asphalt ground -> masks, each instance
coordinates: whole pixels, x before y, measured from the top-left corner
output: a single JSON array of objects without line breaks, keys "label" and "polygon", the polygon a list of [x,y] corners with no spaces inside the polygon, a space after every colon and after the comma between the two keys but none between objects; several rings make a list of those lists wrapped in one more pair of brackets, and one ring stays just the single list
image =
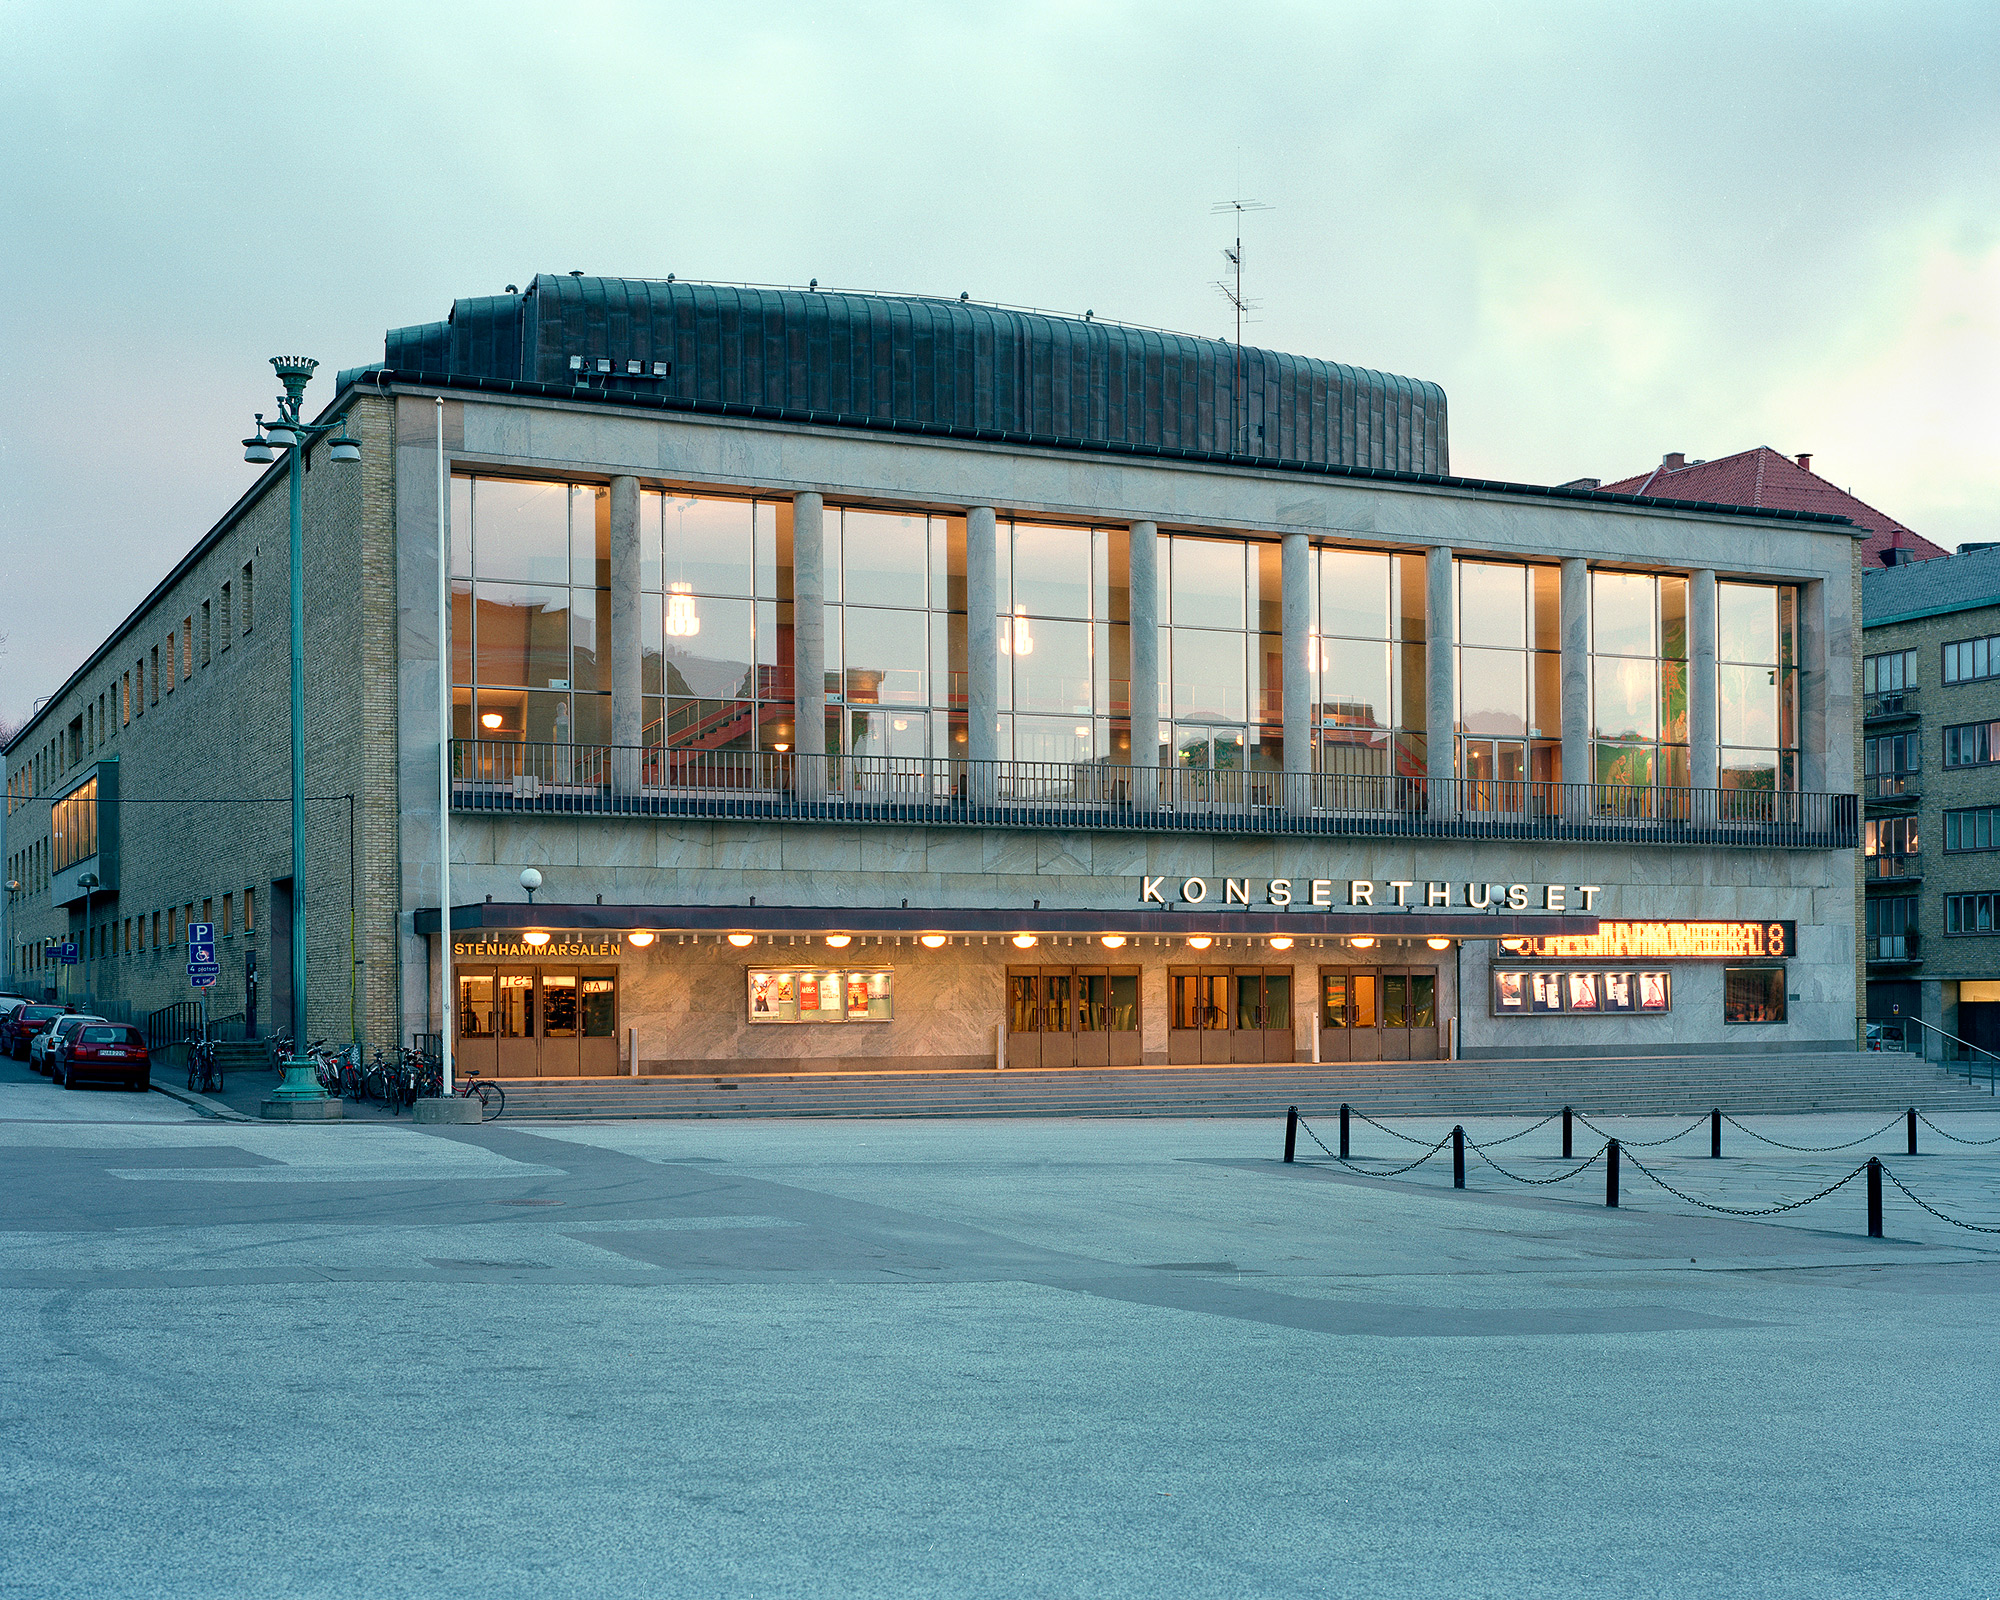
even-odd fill
[{"label": "asphalt ground", "polygon": [[[1996,1591],[1991,1427],[2000,1237],[1949,1227],[1889,1190],[1886,1239],[1867,1239],[1862,1179],[1798,1210],[1759,1220],[1704,1213],[1627,1166],[1619,1209],[1604,1208],[1602,1165],[1537,1189],[1470,1158],[1466,1191],[1452,1190],[1448,1150],[1400,1178],[1278,1156],[1283,1124],[1256,1120],[798,1121],[296,1126],[222,1120],[166,1096],[60,1090],[0,1063],[0,1595],[1988,1595]],[[1883,1117],[1751,1119],[1766,1137],[1851,1151],[1788,1152],[1729,1129],[1722,1159],[1666,1118],[1604,1124],[1687,1195],[1750,1210],[1816,1192],[1872,1155],[1940,1211],[2000,1228],[2000,1146],[1954,1145],[1926,1126],[1915,1158]],[[1467,1133],[1516,1177],[1560,1177],[1556,1126],[1482,1118]],[[1449,1131],[1410,1121],[1411,1144],[1357,1124],[1357,1161],[1382,1172]],[[2000,1138],[2000,1115],[1937,1118],[1961,1138]]]}]

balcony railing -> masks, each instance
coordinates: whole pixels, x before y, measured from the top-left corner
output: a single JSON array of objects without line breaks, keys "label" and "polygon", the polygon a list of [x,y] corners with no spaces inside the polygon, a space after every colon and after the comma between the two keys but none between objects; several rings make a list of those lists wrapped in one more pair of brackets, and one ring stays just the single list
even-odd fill
[{"label": "balcony railing", "polygon": [[1863,856],[1863,874],[1866,878],[1884,880],[1920,878],[1923,874],[1920,853],[1897,854],[1882,853]]},{"label": "balcony railing", "polygon": [[1073,763],[841,756],[460,740],[452,742],[453,808],[479,812],[551,813],[1000,828],[1596,841],[1773,848],[1848,849],[1858,842],[1858,802],[1854,795],[1735,789],[1704,790],[1471,779],[1444,781],[1392,774],[1295,774],[1239,769],[1162,770]]},{"label": "balcony railing", "polygon": [[1912,687],[1890,691],[1883,691],[1864,695],[1863,714],[1864,721],[1876,721],[1919,716],[1921,708],[1918,688]]},{"label": "balcony railing", "polygon": [[1923,773],[1917,770],[1866,775],[1860,781],[1860,794],[1869,801],[1893,801],[1914,802],[1920,799],[1923,791]]}]

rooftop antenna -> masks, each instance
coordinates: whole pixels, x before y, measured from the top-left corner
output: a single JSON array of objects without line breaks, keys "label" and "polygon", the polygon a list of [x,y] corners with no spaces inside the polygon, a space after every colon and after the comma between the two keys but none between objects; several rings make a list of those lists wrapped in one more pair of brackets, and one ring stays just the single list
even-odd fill
[{"label": "rooftop antenna", "polygon": [[1257,309],[1257,304],[1246,299],[1243,290],[1242,216],[1248,212],[1274,209],[1258,200],[1242,198],[1239,183],[1238,194],[1234,199],[1216,202],[1211,207],[1211,214],[1233,214],[1235,221],[1235,244],[1223,251],[1228,267],[1228,276],[1212,284],[1233,307],[1235,322],[1235,356],[1232,392],[1232,408],[1235,414],[1235,447],[1238,453],[1248,453],[1248,425],[1243,354],[1243,325],[1248,313]]}]

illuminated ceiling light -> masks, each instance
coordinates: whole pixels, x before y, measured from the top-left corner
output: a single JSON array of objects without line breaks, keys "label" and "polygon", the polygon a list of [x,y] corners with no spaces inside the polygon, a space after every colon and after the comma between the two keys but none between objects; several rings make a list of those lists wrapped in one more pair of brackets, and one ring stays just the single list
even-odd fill
[{"label": "illuminated ceiling light", "polygon": [[774,751],[778,753],[784,753],[790,750],[790,744],[786,742],[778,742],[773,745]]},{"label": "illuminated ceiling light", "polygon": [[1527,941],[1519,938],[1507,938],[1500,941],[1501,947],[1511,951],[1519,951]]},{"label": "illuminated ceiling light", "polygon": [[825,943],[830,947],[838,949],[847,947],[851,941],[851,936],[843,933],[836,933],[825,936]]},{"label": "illuminated ceiling light", "polygon": [[920,936],[920,942],[925,948],[934,949],[942,947],[948,942],[948,936],[940,933],[927,933]]},{"label": "illuminated ceiling light", "polygon": [[1012,942],[1015,947],[1022,949],[1032,948],[1037,942],[1037,935],[1022,933],[1012,937]]},{"label": "illuminated ceiling light", "polygon": [[1451,948],[1453,941],[1447,938],[1434,938],[1427,939],[1426,944],[1433,950],[1443,951]]},{"label": "illuminated ceiling light", "polygon": [[1275,936],[1268,941],[1271,948],[1275,950],[1286,950],[1292,948],[1294,941],[1290,936]]},{"label": "illuminated ceiling light", "polygon": [[503,718],[501,714],[496,712],[488,712],[481,715],[480,720],[483,727],[489,730],[497,730],[502,726]]},{"label": "illuminated ceiling light", "polygon": [[1127,942],[1126,936],[1114,934],[1100,935],[1100,941],[1107,949],[1118,949],[1124,947]]},{"label": "illuminated ceiling light", "polygon": [[1198,935],[1187,938],[1187,943],[1190,948],[1197,950],[1207,950],[1214,942],[1212,936]]},{"label": "illuminated ceiling light", "polygon": [[1079,739],[1087,741],[1090,735],[1090,731],[1089,726],[1079,725],[1073,728],[1074,735]]},{"label": "illuminated ceiling light", "polygon": [[665,634],[675,637],[692,637],[699,634],[701,626],[691,591],[691,584],[684,582],[669,583],[665,624]]},{"label": "illuminated ceiling light", "polygon": [[746,947],[754,943],[755,936],[753,934],[737,932],[728,935],[729,944],[738,948]]},{"label": "illuminated ceiling light", "polygon": [[636,947],[644,948],[654,943],[657,934],[650,931],[634,931],[627,934],[627,939],[630,944]]},{"label": "illuminated ceiling light", "polygon": [[906,719],[898,718],[893,720],[893,727],[895,731],[906,731],[908,727],[908,723]]},{"label": "illuminated ceiling light", "polygon": [[547,944],[551,937],[549,933],[544,931],[530,931],[523,934],[523,942],[529,945],[538,947]]},{"label": "illuminated ceiling light", "polygon": [[1351,947],[1358,949],[1366,949],[1373,948],[1377,941],[1373,937],[1361,936],[1352,938],[1348,941]]},{"label": "illuminated ceiling light", "polygon": [[1034,642],[1025,613],[1025,607],[1016,605],[1010,627],[1001,630],[1001,651],[1018,657],[1033,653]]}]

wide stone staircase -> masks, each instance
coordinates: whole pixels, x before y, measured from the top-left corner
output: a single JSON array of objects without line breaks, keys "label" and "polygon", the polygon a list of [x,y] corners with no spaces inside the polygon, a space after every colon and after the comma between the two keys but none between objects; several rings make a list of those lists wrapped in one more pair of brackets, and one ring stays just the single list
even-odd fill
[{"label": "wide stone staircase", "polygon": [[1997,1111],[2000,1104],[1983,1081],[1972,1088],[1912,1054],[1849,1051],[1839,1053],[1313,1065],[959,1072],[873,1072],[681,1077],[505,1080],[506,1117],[511,1120],[768,1117],[1221,1117],[1281,1115],[1292,1104],[1309,1113],[1333,1111],[1344,1101],[1372,1115],[1542,1114],[1566,1106],[1595,1115],[1695,1115],[1717,1108],[1737,1115],[1848,1111]]}]

